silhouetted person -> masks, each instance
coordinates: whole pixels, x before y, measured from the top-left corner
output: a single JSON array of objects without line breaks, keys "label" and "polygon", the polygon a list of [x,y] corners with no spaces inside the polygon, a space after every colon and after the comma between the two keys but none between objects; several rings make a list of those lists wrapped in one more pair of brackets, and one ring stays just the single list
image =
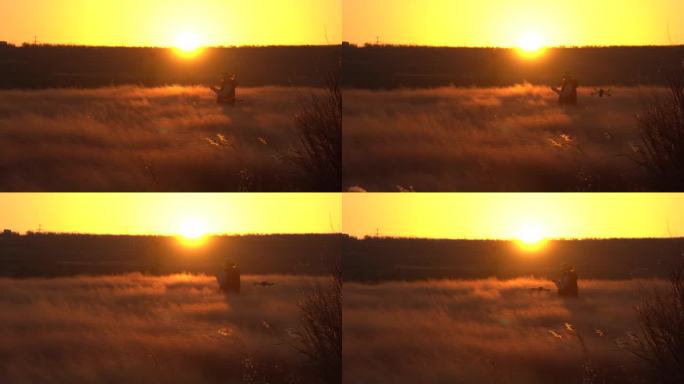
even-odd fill
[{"label": "silhouetted person", "polygon": [[561,276],[555,283],[558,289],[559,296],[564,297],[578,297],[578,276],[576,270],[574,266],[564,266],[561,272]]},{"label": "silhouetted person", "polygon": [[222,290],[228,292],[232,291],[233,292],[240,293],[241,279],[240,270],[236,263],[226,261],[224,266],[223,275],[219,277],[219,285]]},{"label": "silhouetted person", "polygon": [[211,86],[210,89],[216,93],[217,99],[217,103],[231,105],[235,105],[236,101],[236,89],[238,84],[236,78],[236,74],[232,74],[224,73],[221,79],[221,83],[219,87],[215,87]]},{"label": "silhouetted person", "polygon": [[558,94],[559,98],[558,102],[562,105],[577,105],[577,93],[578,83],[576,79],[571,76],[567,71],[563,77],[561,87],[559,88],[552,87],[551,89]]}]

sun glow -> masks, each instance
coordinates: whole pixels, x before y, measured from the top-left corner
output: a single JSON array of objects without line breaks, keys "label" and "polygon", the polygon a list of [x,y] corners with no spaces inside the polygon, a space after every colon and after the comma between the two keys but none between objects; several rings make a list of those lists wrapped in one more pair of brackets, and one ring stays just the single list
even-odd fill
[{"label": "sun glow", "polygon": [[543,42],[541,38],[538,34],[531,33],[528,33],[521,35],[517,42],[518,49],[520,53],[523,57],[529,58],[533,58],[539,56],[543,51],[544,46]]},{"label": "sun glow", "polygon": [[206,228],[203,222],[195,219],[190,219],[183,222],[180,227],[178,231],[178,237],[180,242],[184,245],[190,247],[194,247],[199,246],[205,243],[207,239],[208,235]]},{"label": "sun glow", "polygon": [[540,227],[531,225],[527,225],[520,228],[517,234],[517,242],[520,247],[524,250],[529,251],[534,251],[539,249],[543,247],[546,242],[545,237]]},{"label": "sun glow", "polygon": [[199,37],[195,34],[187,32],[184,32],[179,34],[176,38],[175,43],[175,50],[178,55],[185,58],[190,58],[195,57],[201,53],[202,49],[202,44]]}]

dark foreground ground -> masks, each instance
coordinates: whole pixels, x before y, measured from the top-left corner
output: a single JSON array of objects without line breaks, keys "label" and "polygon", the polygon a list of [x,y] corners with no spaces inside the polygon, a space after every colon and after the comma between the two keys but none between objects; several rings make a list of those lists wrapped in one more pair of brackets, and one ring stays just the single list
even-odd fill
[{"label": "dark foreground ground", "polygon": [[[294,191],[339,191],[339,177],[328,174],[315,177],[291,161],[293,154],[302,151],[302,124],[311,123],[313,104],[334,108],[334,123],[327,129],[339,131],[339,107],[322,100],[321,93],[339,73],[341,46],[294,46],[207,48],[194,58],[183,58],[172,49],[26,45],[19,47],[0,44],[0,191],[164,191],[271,192]],[[218,106],[208,85],[218,86],[221,73],[236,73],[239,85],[237,106]],[[339,170],[339,161],[332,159],[333,167]],[[326,179],[335,179],[333,187]],[[339,139],[333,145],[339,147]]]},{"label": "dark foreground ground", "polygon": [[[523,57],[516,49],[492,48],[461,48],[369,45],[362,47],[343,44],[344,123],[343,158],[343,189],[375,191],[500,191],[539,192],[679,190],[669,185],[675,177],[662,177],[641,167],[649,142],[644,144],[638,118],[645,116],[656,100],[658,104],[672,102],[667,90],[684,67],[684,46],[547,48],[536,58]],[[550,87],[559,86],[566,71],[579,81],[579,106],[561,107]]]},{"label": "dark foreground ground", "polygon": [[[476,241],[367,238],[363,240],[345,239],[343,265],[345,277],[343,312],[344,353],[344,383],[389,383],[510,383],[519,384],[568,383],[624,383],[637,384],[654,382],[648,365],[631,353],[643,331],[636,308],[654,291],[666,289],[670,284],[664,280],[682,261],[682,239],[553,240],[537,252],[524,251],[517,244],[506,241]],[[579,298],[560,298],[552,281],[563,262],[575,265],[579,272]]]},{"label": "dark foreground ground", "polygon": [[[339,264],[340,236],[310,235],[228,236],[210,238],[204,245],[192,249],[173,237],[31,234],[0,236],[0,383],[104,383],[123,382],[287,384],[322,384],[319,365],[300,353],[305,327],[301,305],[330,284],[331,265]],[[226,260],[238,263],[242,271],[240,293],[220,291],[216,277]]]}]

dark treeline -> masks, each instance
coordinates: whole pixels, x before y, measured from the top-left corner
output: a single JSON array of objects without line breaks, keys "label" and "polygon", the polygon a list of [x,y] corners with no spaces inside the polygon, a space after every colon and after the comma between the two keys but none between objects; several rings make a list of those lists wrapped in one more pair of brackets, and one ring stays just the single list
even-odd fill
[{"label": "dark treeline", "polygon": [[243,274],[306,274],[315,275],[329,272],[331,264],[335,259],[339,260],[341,245],[341,235],[265,235],[223,236],[210,238],[206,244],[195,248],[186,247],[173,237],[149,236],[55,234],[0,235],[0,277],[48,277],[87,274],[116,274],[134,272],[153,274],[165,274],[183,272],[214,274],[218,272],[226,260],[238,263]]},{"label": "dark treeline", "polygon": [[204,245],[195,248],[183,246],[176,237],[163,236],[84,235],[78,234],[34,234],[27,235],[0,235],[0,277],[65,276],[84,274],[115,274],[133,272],[160,274],[185,272],[213,274],[217,272],[226,260],[237,262],[244,273],[320,274],[330,272],[331,262],[341,256],[344,278],[350,281],[410,280],[445,278],[469,278],[533,276],[554,276],[564,263],[575,265],[583,278],[598,278],[617,279],[635,277],[665,277],[684,260],[684,239],[553,240],[540,250],[532,252],[522,251],[518,245],[510,241],[406,239],[376,238],[356,239],[341,235],[254,235],[213,237]]},{"label": "dark treeline", "polygon": [[448,278],[483,278],[490,277],[509,278],[521,276],[555,277],[563,264],[576,265],[581,278],[619,279],[637,277],[667,277],[675,267],[683,262],[684,238],[664,239],[557,240],[548,242],[544,248],[534,252],[523,251],[516,243],[509,241],[477,240],[446,240],[369,238],[361,240],[349,238],[344,241],[343,262],[343,273],[347,281],[412,280]]},{"label": "dark treeline", "polygon": [[538,58],[524,59],[515,49],[503,48],[459,48],[368,45],[364,47],[344,44],[343,49],[344,72],[343,83],[346,87],[366,88],[426,87],[449,86],[507,86],[527,81],[534,84],[558,84],[564,72],[569,70],[579,81],[580,85],[592,86],[597,85],[661,85],[668,84],[672,73],[677,67],[684,64],[684,46],[605,47],[549,48]]},{"label": "dark treeline", "polygon": [[246,86],[280,85],[285,86],[321,86],[339,64],[340,46],[287,46],[207,48],[197,57],[189,59],[179,57],[173,49],[158,48],[99,47],[26,45],[21,47],[0,46],[0,88],[100,87],[113,85],[136,84],[147,86],[159,86],[171,84],[193,85],[198,84],[215,84],[222,72],[236,72],[240,84]]}]

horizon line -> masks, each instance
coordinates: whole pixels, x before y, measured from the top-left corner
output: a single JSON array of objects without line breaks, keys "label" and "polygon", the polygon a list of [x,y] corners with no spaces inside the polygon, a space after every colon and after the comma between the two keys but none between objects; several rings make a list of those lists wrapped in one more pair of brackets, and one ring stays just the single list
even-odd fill
[{"label": "horizon line", "polygon": [[[520,49],[520,47],[513,45],[502,46],[492,45],[436,45],[422,44],[400,43],[381,43],[377,44],[372,42],[360,43],[356,43],[347,41],[343,41],[342,44],[346,46],[352,46],[361,48],[370,47],[425,48],[436,48],[487,49]],[[680,43],[672,44],[632,44],[592,45],[544,45],[539,49],[568,49],[591,48],[633,48],[656,47],[684,47],[684,42]]]},{"label": "horizon line", "polygon": [[[173,45],[124,45],[92,44],[94,45],[79,43],[60,43],[40,42],[36,43],[30,42],[22,42],[20,43],[7,40],[0,40],[8,45],[16,48],[29,47],[76,47],[99,48],[143,48],[166,49],[177,49],[177,47]],[[298,44],[245,44],[223,45],[202,45],[196,49],[230,48],[247,48],[292,47],[329,47],[342,46],[342,41],[338,44],[334,44],[328,43],[322,44],[308,44],[304,43]]]},{"label": "horizon line", "polygon": [[[275,232],[271,233],[253,232],[224,232],[222,233],[207,233],[202,236],[209,237],[230,237],[253,236],[301,236],[324,235],[342,235],[357,240],[417,240],[440,241],[476,241],[509,242],[519,241],[519,239],[514,237],[504,238],[483,237],[479,238],[457,237],[393,236],[377,236],[370,234],[358,236],[343,232]],[[9,233],[4,232],[0,232],[0,237],[5,236],[32,236],[36,235],[69,236],[95,236],[110,237],[114,236],[125,237],[178,237],[183,235],[176,233],[98,233],[58,231],[43,231],[28,230],[21,232],[16,232],[8,228]],[[541,240],[543,241],[558,241],[609,240],[684,240],[684,235],[676,236],[649,236],[637,237],[629,236],[591,237],[548,237]]]},{"label": "horizon line", "polygon": [[[298,47],[327,47],[350,46],[358,48],[371,48],[375,47],[386,48],[432,48],[465,49],[504,49],[517,50],[521,48],[514,45],[440,45],[400,43],[381,43],[377,44],[372,42],[360,43],[346,41],[342,41],[338,43],[309,43],[287,44],[243,44],[221,45],[206,45],[200,46],[196,49],[252,48]],[[35,43],[28,41],[22,43],[6,40],[0,40],[0,41],[16,48],[29,47],[72,47],[95,48],[166,49],[178,49],[173,45],[133,45],[95,44],[71,43],[59,43],[41,42]],[[671,48],[684,47],[684,42],[673,44],[618,44],[596,45],[545,45],[540,47],[540,50],[549,49],[572,49],[595,48]]]},{"label": "horizon line", "polygon": [[[421,237],[399,236],[382,236],[368,235],[358,236],[347,234],[345,235],[358,240],[376,239],[381,240],[421,240],[444,241],[492,241],[515,242],[521,240],[515,237],[501,238],[484,238],[486,237],[478,238],[473,237],[469,238],[463,237],[459,238],[455,237]],[[669,240],[684,240],[684,235],[679,235],[677,236],[655,236],[633,237],[629,236],[591,237],[547,237],[542,239],[541,241],[571,241],[594,240],[656,240],[660,239]]]},{"label": "horizon line", "polygon": [[[104,236],[139,237],[178,237],[183,235],[178,233],[114,233],[104,232],[100,233],[86,232],[54,231],[46,230],[37,230],[15,231],[9,228],[5,228],[0,234],[0,238],[3,236],[20,236],[49,235],[60,236],[64,235],[71,236]],[[208,237],[225,237],[248,236],[280,236],[285,235],[289,236],[310,235],[342,235],[345,233],[333,232],[274,232],[270,233],[262,232],[207,232],[201,236]]]}]

